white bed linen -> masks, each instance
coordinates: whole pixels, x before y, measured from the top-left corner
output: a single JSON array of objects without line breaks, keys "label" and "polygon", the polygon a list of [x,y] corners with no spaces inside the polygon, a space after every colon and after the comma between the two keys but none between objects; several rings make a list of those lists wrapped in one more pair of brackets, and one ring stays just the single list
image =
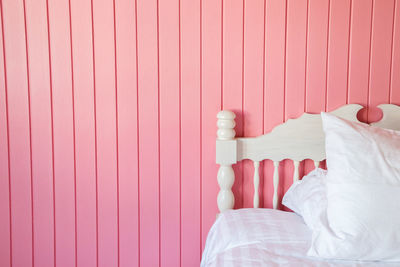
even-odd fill
[{"label": "white bed linen", "polygon": [[310,257],[306,255],[311,243],[311,231],[304,223],[301,217],[294,213],[268,209],[240,209],[226,211],[220,215],[212,227],[208,235],[205,248],[202,257],[201,267],[270,266],[293,266],[297,267],[308,266],[312,267],[339,266],[353,267],[358,266],[400,266],[400,262],[394,263],[372,262],[348,261],[323,260]]},{"label": "white bed linen", "polygon": [[346,120],[327,113],[321,113],[325,138],[326,161],[328,170],[326,178],[326,193],[327,207],[313,228],[312,243],[307,255],[327,258],[353,260],[351,259],[396,261],[400,263],[400,131],[389,130]]}]

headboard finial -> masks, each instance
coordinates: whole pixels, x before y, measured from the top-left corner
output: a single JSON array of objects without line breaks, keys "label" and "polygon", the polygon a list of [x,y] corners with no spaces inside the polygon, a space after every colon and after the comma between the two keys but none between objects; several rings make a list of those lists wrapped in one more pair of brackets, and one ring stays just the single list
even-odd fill
[{"label": "headboard finial", "polygon": [[217,132],[218,140],[232,140],[235,136],[236,132],[235,132],[234,128],[236,124],[234,118],[235,120],[236,115],[231,111],[225,110],[221,111],[217,114],[218,121],[217,122],[218,131]]}]

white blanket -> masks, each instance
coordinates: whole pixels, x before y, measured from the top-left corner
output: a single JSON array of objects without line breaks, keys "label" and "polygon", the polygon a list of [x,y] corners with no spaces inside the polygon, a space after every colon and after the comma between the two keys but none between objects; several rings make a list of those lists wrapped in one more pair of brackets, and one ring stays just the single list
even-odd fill
[{"label": "white blanket", "polygon": [[202,258],[201,267],[250,266],[289,266],[300,267],[305,266],[309,267],[342,266],[352,267],[359,266],[400,266],[400,262],[396,263],[345,261],[325,260],[308,257],[306,253],[310,246],[311,238],[311,232],[304,223],[301,217],[294,213],[268,209],[241,209],[239,210],[230,210],[222,213],[212,227],[208,235]]}]

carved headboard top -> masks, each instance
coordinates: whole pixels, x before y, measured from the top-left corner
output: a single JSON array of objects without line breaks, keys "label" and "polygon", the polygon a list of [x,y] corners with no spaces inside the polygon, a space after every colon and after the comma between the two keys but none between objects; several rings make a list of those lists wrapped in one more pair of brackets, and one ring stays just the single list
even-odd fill
[{"label": "carved headboard top", "polygon": [[[260,161],[264,159],[269,159],[275,161],[280,161],[284,159],[291,159],[296,161],[300,161],[306,159],[311,159],[315,161],[325,160],[324,133],[322,127],[322,122],[320,114],[313,114],[305,113],[297,119],[290,119],[284,123],[275,127],[270,133],[253,138],[237,138],[238,144],[237,160],[250,159],[254,161]],[[330,113],[351,121],[357,121],[357,113],[363,106],[352,104],[343,106]]]},{"label": "carved headboard top", "polygon": [[[256,137],[245,137],[235,138],[235,114],[230,111],[222,111],[218,113],[218,127],[216,149],[216,160],[217,164],[221,165],[218,175],[218,180],[221,190],[218,196],[218,205],[221,211],[233,207],[234,197],[231,190],[234,180],[234,175],[231,165],[236,163],[244,159],[249,159],[253,161],[256,169],[254,178],[255,184],[255,192],[258,192],[258,170],[259,162],[266,159],[272,160],[275,166],[274,177],[274,185],[275,191],[279,180],[277,168],[280,160],[289,159],[293,160],[295,167],[294,180],[299,179],[298,168],[299,162],[306,159],[312,159],[317,167],[320,161],[325,160],[325,141],[321,118],[320,114],[313,114],[305,113],[298,118],[289,120],[277,126],[269,133]],[[400,130],[400,107],[392,104],[383,104],[378,106],[382,111],[383,115],[380,121],[370,124],[374,126],[396,130]],[[357,113],[364,107],[357,104],[347,104],[329,113],[348,120],[359,122],[357,118]],[[254,206],[258,208],[258,195],[254,195]],[[274,196],[274,207],[276,207],[277,198],[275,192]]]}]

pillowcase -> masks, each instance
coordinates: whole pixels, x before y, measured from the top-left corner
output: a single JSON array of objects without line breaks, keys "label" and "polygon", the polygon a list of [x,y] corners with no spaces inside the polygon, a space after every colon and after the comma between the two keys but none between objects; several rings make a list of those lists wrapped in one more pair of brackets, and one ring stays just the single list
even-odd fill
[{"label": "pillowcase", "polygon": [[296,181],[289,189],[285,194],[282,200],[282,204],[289,208],[302,217],[307,226],[312,230],[315,226],[318,221],[319,215],[326,210],[326,185],[325,187],[326,170],[316,168],[307,175],[302,178],[302,180]]},{"label": "pillowcase", "polygon": [[320,221],[312,234],[312,246],[308,252],[308,256],[353,260],[376,260],[399,261],[400,257],[400,132],[375,127],[338,118],[328,113],[321,113],[325,135],[326,154],[328,171],[326,180],[327,196],[327,209],[320,217]]}]

